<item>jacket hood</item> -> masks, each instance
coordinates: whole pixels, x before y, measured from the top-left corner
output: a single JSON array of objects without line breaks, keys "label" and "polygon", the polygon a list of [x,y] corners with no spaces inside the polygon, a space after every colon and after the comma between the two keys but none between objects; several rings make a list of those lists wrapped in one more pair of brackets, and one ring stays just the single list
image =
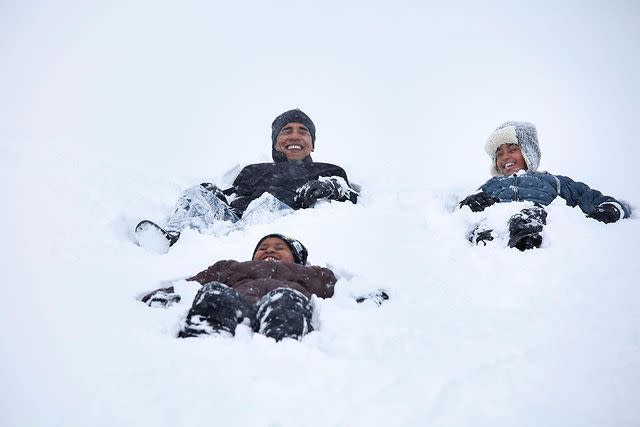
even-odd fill
[{"label": "jacket hood", "polygon": [[496,166],[496,151],[501,145],[508,144],[515,144],[519,146],[525,162],[527,166],[527,170],[531,172],[537,171],[541,157],[536,128],[534,124],[527,122],[509,121],[500,125],[489,137],[485,146],[485,150],[492,160],[490,170],[491,176],[499,176],[500,174]]}]

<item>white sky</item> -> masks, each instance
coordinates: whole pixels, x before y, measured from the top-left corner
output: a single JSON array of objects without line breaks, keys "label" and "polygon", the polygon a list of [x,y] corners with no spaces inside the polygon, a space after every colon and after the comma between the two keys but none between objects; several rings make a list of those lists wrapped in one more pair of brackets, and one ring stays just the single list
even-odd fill
[{"label": "white sky", "polygon": [[640,7],[636,2],[583,2],[529,6],[457,4],[444,6],[430,2],[400,2],[391,7],[379,2],[347,5],[294,2],[221,4],[120,1],[89,5],[84,2],[24,2],[0,5],[0,49],[3,65],[0,69],[0,130],[2,151],[23,158],[28,171],[35,153],[97,164],[108,163],[125,169],[171,156],[173,172],[193,178],[220,174],[219,168],[269,159],[269,124],[277,114],[296,105],[306,111],[318,126],[318,148],[315,159],[341,164],[357,179],[398,187],[478,187],[489,175],[483,144],[489,132],[504,120],[525,120],[537,123],[543,154],[541,169],[574,177],[604,191],[633,201],[638,199],[637,183],[640,179],[633,166],[639,152],[634,125],[639,107]]}]

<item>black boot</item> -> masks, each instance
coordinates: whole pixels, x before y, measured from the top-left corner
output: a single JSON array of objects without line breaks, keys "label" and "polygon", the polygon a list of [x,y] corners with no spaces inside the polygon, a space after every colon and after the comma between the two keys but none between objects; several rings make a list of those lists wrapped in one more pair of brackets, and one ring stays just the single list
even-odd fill
[{"label": "black boot", "polygon": [[255,306],[246,301],[236,290],[218,282],[212,282],[203,286],[197,294],[185,320],[184,325],[178,336],[182,338],[224,332],[234,335],[236,327],[246,318],[250,319],[252,329],[255,329]]},{"label": "black boot", "polygon": [[139,246],[154,252],[161,253],[167,253],[170,247],[177,242],[180,236],[180,232],[174,231],[168,231],[149,220],[142,220],[135,228],[135,234],[136,240]]},{"label": "black boot", "polygon": [[539,204],[531,208],[526,208],[511,217],[509,221],[509,226],[510,238],[508,243],[509,247],[514,247],[522,251],[540,247],[542,243],[542,238],[541,234],[543,227],[546,223],[547,213]]},{"label": "black boot", "polygon": [[537,234],[528,235],[523,237],[516,241],[513,247],[515,247],[521,251],[523,251],[540,247],[542,243],[542,235],[535,233]]},{"label": "black boot", "polygon": [[258,311],[256,316],[258,324],[258,332],[266,336],[273,338],[277,341],[287,338],[299,339],[307,333],[313,330],[311,323],[312,315],[312,307],[306,296],[299,292],[288,288],[279,288],[270,292],[266,295],[257,303]]}]

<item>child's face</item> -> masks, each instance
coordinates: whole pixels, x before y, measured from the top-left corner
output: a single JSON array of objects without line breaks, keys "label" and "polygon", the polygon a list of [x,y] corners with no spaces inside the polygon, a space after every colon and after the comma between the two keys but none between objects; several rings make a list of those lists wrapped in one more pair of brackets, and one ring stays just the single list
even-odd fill
[{"label": "child's face", "polygon": [[515,144],[503,144],[496,151],[496,167],[499,173],[505,176],[514,174],[520,170],[526,170],[527,168],[519,146]]},{"label": "child's face", "polygon": [[253,260],[258,260],[277,261],[294,263],[295,262],[293,254],[285,242],[277,237],[270,237],[261,242],[254,255]]}]

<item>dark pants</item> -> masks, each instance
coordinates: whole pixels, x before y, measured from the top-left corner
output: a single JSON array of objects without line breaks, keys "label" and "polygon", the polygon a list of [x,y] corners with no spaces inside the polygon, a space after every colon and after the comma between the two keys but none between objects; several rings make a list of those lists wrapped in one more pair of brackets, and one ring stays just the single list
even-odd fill
[{"label": "dark pants", "polygon": [[509,244],[510,247],[515,247],[521,250],[531,249],[540,246],[542,242],[542,236],[540,235],[546,222],[547,214],[543,207],[537,204],[531,208],[525,208],[511,217],[509,221],[509,231],[510,235]]},{"label": "dark pants", "polygon": [[278,288],[273,290],[260,299],[256,304],[251,304],[236,290],[218,282],[212,282],[203,286],[197,294],[185,320],[185,324],[178,337],[191,337],[206,334],[225,332],[234,335],[236,326],[247,319],[252,330],[279,341],[284,338],[291,338],[298,339],[313,329],[311,325],[312,308],[308,298],[298,291],[287,288]]}]

